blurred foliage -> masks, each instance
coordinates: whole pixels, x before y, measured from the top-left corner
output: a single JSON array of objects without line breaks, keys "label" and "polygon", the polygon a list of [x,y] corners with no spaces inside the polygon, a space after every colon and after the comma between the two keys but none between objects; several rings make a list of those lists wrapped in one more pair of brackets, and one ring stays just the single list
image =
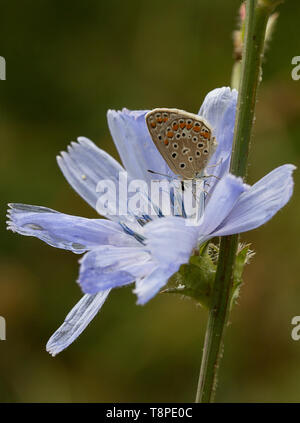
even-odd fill
[{"label": "blurred foliage", "polygon": [[[177,107],[196,113],[206,93],[213,88],[229,84],[232,65],[232,31],[236,26],[239,1],[208,0],[170,1],[113,0],[109,1],[33,0],[1,2],[0,27],[0,53],[7,60],[7,81],[1,81],[0,109],[1,153],[0,158],[1,232],[0,281],[0,314],[7,320],[7,340],[0,342],[0,401],[82,401],[192,401],[195,395],[207,313],[192,302],[170,295],[159,295],[144,307],[137,306],[130,288],[115,290],[91,325],[69,349],[54,358],[45,352],[46,341],[82,294],[77,285],[78,257],[70,253],[54,249],[35,239],[18,236],[5,230],[6,203],[14,201],[47,206],[66,213],[94,217],[94,211],[72,191],[57,167],[54,157],[79,135],[88,136],[101,147],[117,157],[106,122],[106,109],[113,108],[145,109],[160,106]],[[291,318],[300,314],[299,214],[300,210],[299,177],[296,172],[296,188],[292,201],[267,225],[242,237],[257,251],[251,266],[247,266],[238,306],[234,308],[228,332],[217,401],[300,401],[300,343],[291,340]],[[289,0],[279,8],[280,16],[264,65],[264,79],[260,92],[250,161],[248,181],[252,183],[277,166],[287,162],[298,163],[300,152],[300,82],[291,79],[292,57],[299,54],[299,2]]]}]

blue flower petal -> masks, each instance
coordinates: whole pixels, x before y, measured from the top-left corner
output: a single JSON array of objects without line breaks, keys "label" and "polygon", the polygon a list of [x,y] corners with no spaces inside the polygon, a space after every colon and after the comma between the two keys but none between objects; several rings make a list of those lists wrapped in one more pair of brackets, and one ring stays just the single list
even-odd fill
[{"label": "blue flower petal", "polygon": [[153,179],[157,180],[165,177],[158,175],[154,175],[148,172],[149,170],[175,177],[175,176],[166,163],[154,144],[149,133],[145,120],[146,111],[131,111],[124,109],[120,111],[109,110],[107,114],[108,123],[111,134],[120,156],[123,164],[130,175],[134,179],[140,179],[149,182]]},{"label": "blue flower petal", "polygon": [[80,273],[78,282],[85,293],[93,294],[108,288],[116,287],[126,285],[135,281],[139,277],[143,276],[151,271],[153,267],[151,260],[151,256],[142,248],[128,247],[121,248],[110,246],[105,246],[92,250],[86,254],[81,261]]},{"label": "blue flower petal", "polygon": [[275,215],[289,200],[293,191],[293,182],[292,173],[295,169],[295,166],[288,164],[279,167],[268,174],[251,187],[248,191],[242,194],[237,202],[231,212],[222,223],[219,228],[214,231],[214,236],[222,236],[231,234],[244,232],[258,227],[265,223]]},{"label": "blue flower petal", "polygon": [[121,165],[107,153],[100,149],[91,141],[83,137],[78,137],[78,143],[73,142],[68,148],[68,152],[63,152],[57,158],[58,165],[69,183],[78,194],[94,208],[96,209],[99,194],[95,191],[100,180],[106,179],[114,181],[117,187],[119,176],[119,172],[126,172]]},{"label": "blue flower petal", "polygon": [[[207,173],[213,174],[221,178],[224,174],[228,172],[231,154],[236,112],[237,98],[238,92],[234,89],[232,90],[227,87],[215,89],[209,93],[208,93],[199,111],[199,115],[204,117],[211,125],[213,129],[213,134],[216,138],[218,145],[216,151],[212,156],[209,162],[208,166],[215,166],[208,168],[209,172]],[[211,187],[215,181],[212,178]]]},{"label": "blue flower petal", "polygon": [[141,278],[136,281],[136,286],[133,292],[138,296],[137,304],[143,305],[159,292],[160,289],[167,283],[169,279],[177,270],[171,267],[167,268],[156,267],[149,275],[144,278]]},{"label": "blue flower petal", "polygon": [[122,228],[118,223],[102,219],[90,219],[64,214],[48,208],[44,207],[20,204],[9,204],[10,208],[8,212],[8,229],[23,235],[37,237],[53,247],[65,249],[79,254],[96,247],[102,245],[130,246],[139,245],[135,238],[125,233]]},{"label": "blue flower petal", "polygon": [[47,344],[46,349],[53,357],[66,348],[81,334],[98,312],[104,303],[110,291],[109,289],[94,295],[84,295],[81,299],[69,313],[64,322],[53,335],[52,335]]},{"label": "blue flower petal", "polygon": [[208,195],[208,200],[199,230],[200,234],[200,239],[202,242],[209,237],[227,216],[231,211],[242,193],[249,189],[248,185],[244,184],[241,178],[238,178],[230,174],[227,174],[217,183],[213,193]]},{"label": "blue flower petal", "polygon": [[156,220],[147,224],[144,230],[144,234],[146,237],[146,246],[150,251],[153,258],[163,267],[178,265],[175,271],[178,270],[179,266],[188,261],[193,249],[197,246],[198,230],[197,226],[188,226],[185,218],[173,216]]}]

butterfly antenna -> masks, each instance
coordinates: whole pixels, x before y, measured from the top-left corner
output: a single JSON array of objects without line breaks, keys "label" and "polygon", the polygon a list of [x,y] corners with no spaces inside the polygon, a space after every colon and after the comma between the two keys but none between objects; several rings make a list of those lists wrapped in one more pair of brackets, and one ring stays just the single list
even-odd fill
[{"label": "butterfly antenna", "polygon": [[161,173],[148,169],[147,171],[152,174],[154,174],[166,177],[170,179],[171,179],[171,176],[166,174]]},{"label": "butterfly antenna", "polygon": [[177,180],[179,179],[175,176],[176,177],[173,177],[170,175],[165,174],[158,172],[148,169],[147,171],[152,174],[154,174],[162,176],[168,179],[168,180],[172,182],[173,180]]}]

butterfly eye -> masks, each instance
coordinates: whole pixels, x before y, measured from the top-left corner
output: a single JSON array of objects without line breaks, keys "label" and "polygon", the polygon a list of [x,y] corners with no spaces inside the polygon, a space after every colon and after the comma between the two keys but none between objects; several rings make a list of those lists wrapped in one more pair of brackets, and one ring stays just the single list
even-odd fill
[{"label": "butterfly eye", "polygon": [[184,169],[186,167],[185,163],[180,163],[180,168]]},{"label": "butterfly eye", "polygon": [[178,148],[178,144],[177,143],[173,143],[173,146],[176,150]]},{"label": "butterfly eye", "polygon": [[178,133],[177,135],[176,133],[176,138],[179,139],[180,139],[181,135]]},{"label": "butterfly eye", "polygon": [[164,112],[166,113],[163,113],[163,117],[166,118],[168,117],[168,113]]},{"label": "butterfly eye", "polygon": [[182,137],[184,137],[186,136],[185,132],[182,132],[181,136],[182,134]]},{"label": "butterfly eye", "polygon": [[160,135],[158,135],[158,139],[161,140],[162,140],[162,136]]},{"label": "butterfly eye", "polygon": [[193,142],[197,142],[198,140],[198,138],[194,136],[192,139]]},{"label": "butterfly eye", "polygon": [[181,119],[179,121],[180,124],[184,123],[184,121],[185,120]]},{"label": "butterfly eye", "polygon": [[198,122],[196,122],[195,125],[196,127],[200,127],[200,123]]},{"label": "butterfly eye", "polygon": [[175,158],[177,157],[177,153],[175,152],[172,153],[172,158],[176,159]]},{"label": "butterfly eye", "polygon": [[193,157],[191,156],[187,159],[191,162],[193,161]]},{"label": "butterfly eye", "polygon": [[201,156],[201,152],[200,151],[196,151],[196,155],[197,157]]},{"label": "butterfly eye", "polygon": [[197,147],[201,149],[202,147],[203,149],[204,144],[200,142],[201,143],[198,143]]},{"label": "butterfly eye", "polygon": [[187,124],[190,125],[192,124],[192,121],[191,120],[187,120]]},{"label": "butterfly eye", "polygon": [[186,154],[191,150],[188,148],[183,148],[182,150],[182,154]]},{"label": "butterfly eye", "polygon": [[208,154],[208,150],[206,149],[204,149],[203,152],[204,154]]}]

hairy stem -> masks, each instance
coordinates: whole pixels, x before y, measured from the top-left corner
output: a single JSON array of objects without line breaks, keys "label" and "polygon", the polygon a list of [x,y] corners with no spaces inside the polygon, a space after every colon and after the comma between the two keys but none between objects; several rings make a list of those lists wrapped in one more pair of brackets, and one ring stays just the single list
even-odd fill
[{"label": "hairy stem", "polygon": [[[248,155],[258,87],[261,77],[261,67],[267,22],[270,15],[277,3],[271,0],[247,0],[246,5],[245,35],[243,48],[236,120],[233,144],[233,151],[230,172],[245,179],[246,174]],[[221,240],[218,265],[213,290],[205,338],[196,402],[212,402],[215,394],[218,370],[221,356],[224,333],[228,318],[232,286],[233,272],[238,242],[238,235],[224,236]]]}]

